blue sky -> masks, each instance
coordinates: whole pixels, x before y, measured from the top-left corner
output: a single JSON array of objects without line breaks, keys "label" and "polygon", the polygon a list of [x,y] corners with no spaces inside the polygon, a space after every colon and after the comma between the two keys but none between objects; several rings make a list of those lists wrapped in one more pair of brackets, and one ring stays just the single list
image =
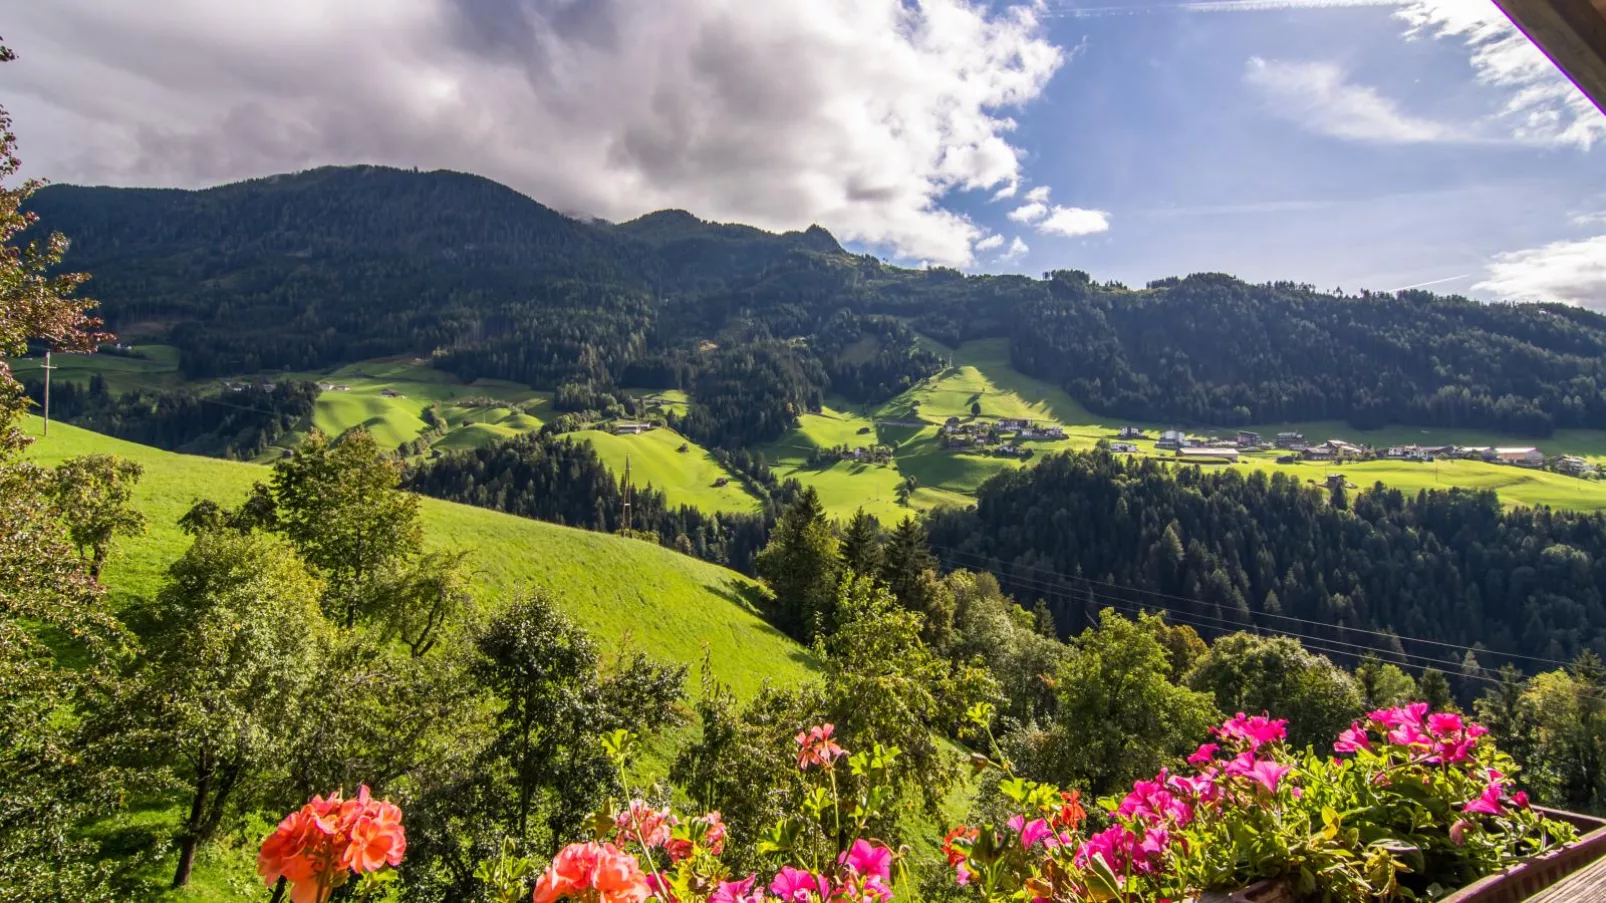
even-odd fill
[{"label": "blue sky", "polygon": [[[1031,250],[1011,264],[1027,272],[1068,265],[1134,284],[1177,273],[1216,269],[1254,280],[1289,278],[1331,288],[1387,290],[1439,280],[1436,289],[1489,296],[1486,265],[1499,254],[1600,235],[1606,228],[1588,216],[1606,208],[1606,143],[1521,141],[1489,116],[1510,100],[1511,89],[1479,81],[1465,40],[1407,38],[1395,7],[1377,6],[1204,13],[1174,6],[1140,14],[1048,18],[1048,35],[1059,46],[1080,48],[1020,117],[1014,138],[1023,149],[1028,183],[1050,187],[1054,201],[1110,212],[1108,232],[1078,237],[1036,233],[1006,219],[1013,201],[991,202],[986,192],[967,192],[955,205],[989,229],[1024,240]],[[1350,114],[1331,102],[1308,109],[1269,81],[1287,79],[1311,66],[1330,67],[1346,85],[1369,88],[1408,121],[1406,128],[1369,135],[1345,134],[1336,121]],[[1012,265],[983,257],[984,268]]]},{"label": "blue sky", "polygon": [[1484,298],[1556,300],[1606,309],[1606,120],[1485,0],[514,0],[168,0],[156,5],[113,0],[3,0],[15,61],[0,71],[0,100],[14,114],[27,175],[85,184],[198,187],[329,164],[371,163],[480,173],[571,215],[619,221],[668,207],[779,231],[822,224],[849,246],[904,263],[1032,273],[1068,266],[1132,285],[1197,270],[1312,283],[1324,288],[1389,290],[1423,283]]}]

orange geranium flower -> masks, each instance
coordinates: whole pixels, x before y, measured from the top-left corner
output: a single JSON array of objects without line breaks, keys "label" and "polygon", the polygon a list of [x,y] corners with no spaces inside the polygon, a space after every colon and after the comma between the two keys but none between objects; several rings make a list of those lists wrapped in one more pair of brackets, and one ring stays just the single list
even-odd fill
[{"label": "orange geranium flower", "polygon": [[258,872],[267,886],[273,886],[282,876],[290,885],[291,903],[323,903],[349,876],[400,864],[405,851],[405,836],[400,808],[385,801],[372,799],[365,784],[354,799],[344,801],[338,791],[326,797],[316,796],[300,809],[287,815],[261,845],[258,857]]},{"label": "orange geranium flower", "polygon": [[635,858],[611,844],[586,843],[569,845],[560,851],[538,882],[533,893],[533,903],[550,903],[562,899],[578,899],[591,903],[642,903],[649,895],[647,880]]}]

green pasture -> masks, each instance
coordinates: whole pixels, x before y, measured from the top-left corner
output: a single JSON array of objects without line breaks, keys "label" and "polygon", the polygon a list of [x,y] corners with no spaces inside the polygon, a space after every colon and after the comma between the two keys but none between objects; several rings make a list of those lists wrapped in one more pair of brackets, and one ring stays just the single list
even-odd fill
[{"label": "green pasture", "polygon": [[[623,476],[628,459],[632,485],[663,491],[671,505],[689,505],[709,512],[720,511],[752,513],[761,509],[759,499],[751,494],[737,476],[723,467],[703,448],[667,427],[636,435],[615,435],[604,430],[588,430],[567,434],[572,438],[590,442],[608,468],[617,476]],[[727,483],[722,486],[713,485],[722,478]]]}]

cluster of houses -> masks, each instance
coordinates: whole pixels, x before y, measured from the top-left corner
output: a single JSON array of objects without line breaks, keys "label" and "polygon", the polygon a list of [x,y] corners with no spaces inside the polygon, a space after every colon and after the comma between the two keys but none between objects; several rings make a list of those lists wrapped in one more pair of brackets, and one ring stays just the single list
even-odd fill
[{"label": "cluster of houses", "polygon": [[240,380],[240,381],[224,379],[219,382],[220,390],[227,392],[239,392],[249,390],[254,388],[260,391],[271,391],[274,387],[273,383],[266,380],[254,383],[248,380]]},{"label": "cluster of houses", "polygon": [[[1038,424],[1023,418],[1003,418],[990,422],[974,421],[962,422],[956,417],[950,417],[940,429],[939,439],[944,449],[955,451],[979,449],[1003,456],[1025,458],[1031,456],[1031,452],[1013,443],[1032,440],[1064,441],[1066,434],[1063,427],[1056,424]],[[1014,434],[1012,443],[1005,441],[1005,434]]]},{"label": "cluster of houses", "polygon": [[809,462],[811,466],[817,466],[831,462],[846,460],[862,463],[887,464],[892,461],[894,449],[890,446],[876,445],[857,447],[841,446],[815,449],[810,455]]}]

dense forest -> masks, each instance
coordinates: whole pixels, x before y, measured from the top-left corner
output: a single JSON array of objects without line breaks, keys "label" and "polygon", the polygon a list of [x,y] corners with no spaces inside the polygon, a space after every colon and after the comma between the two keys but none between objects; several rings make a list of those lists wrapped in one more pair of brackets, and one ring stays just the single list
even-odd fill
[{"label": "dense forest", "polygon": [[[162,449],[237,459],[250,459],[260,456],[312,414],[319,391],[316,384],[308,382],[282,382],[244,385],[216,397],[190,389],[164,390],[146,389],[115,394],[109,390],[103,377],[96,373],[83,385],[65,381],[55,383],[51,390],[51,415],[94,431]],[[44,384],[39,380],[25,383],[26,394],[36,403],[43,403]]]},{"label": "dense forest", "polygon": [[[698,405],[689,430],[710,443],[734,447],[763,440],[828,392],[863,402],[885,399],[938,369],[940,358],[916,343],[917,332],[951,344],[978,337],[1008,337],[1017,369],[1058,383],[1096,412],[1137,419],[1220,424],[1339,418],[1363,428],[1395,423],[1490,428],[1539,437],[1565,427],[1606,427],[1606,317],[1558,305],[1492,305],[1422,292],[1343,295],[1293,283],[1249,284],[1217,273],[1161,280],[1139,290],[1063,270],[1037,278],[964,274],[947,268],[904,269],[848,252],[819,227],[779,235],[666,210],[623,224],[575,221],[489,180],[457,173],[346,167],[321,169],[196,191],[48,187],[30,201],[30,209],[74,238],[70,264],[93,271],[109,324],[129,334],[159,335],[180,348],[182,372],[193,377],[319,367],[387,354],[434,354],[438,365],[466,379],[497,376],[551,389],[564,384],[608,392],[622,386],[690,389]],[[755,385],[751,407],[739,410],[728,403],[731,387],[744,381]]]},{"label": "dense forest", "polygon": [[[974,509],[939,511],[930,520],[936,550],[953,567],[984,567],[1002,574],[1005,588],[1024,598],[1045,598],[1062,626],[1073,631],[1103,604],[1176,609],[1210,632],[1259,626],[1305,634],[1339,654],[1382,642],[1371,630],[1491,650],[1480,667],[1497,667],[1510,661],[1499,652],[1562,661],[1586,650],[1606,652],[1606,516],[1544,509],[1503,510],[1494,492],[1455,490],[1408,495],[1380,486],[1355,494],[1311,486],[1281,473],[1209,471],[1092,452],[1051,456],[1034,468],[999,475],[981,486]],[[1393,649],[1443,660],[1444,647],[1387,639]]]}]

